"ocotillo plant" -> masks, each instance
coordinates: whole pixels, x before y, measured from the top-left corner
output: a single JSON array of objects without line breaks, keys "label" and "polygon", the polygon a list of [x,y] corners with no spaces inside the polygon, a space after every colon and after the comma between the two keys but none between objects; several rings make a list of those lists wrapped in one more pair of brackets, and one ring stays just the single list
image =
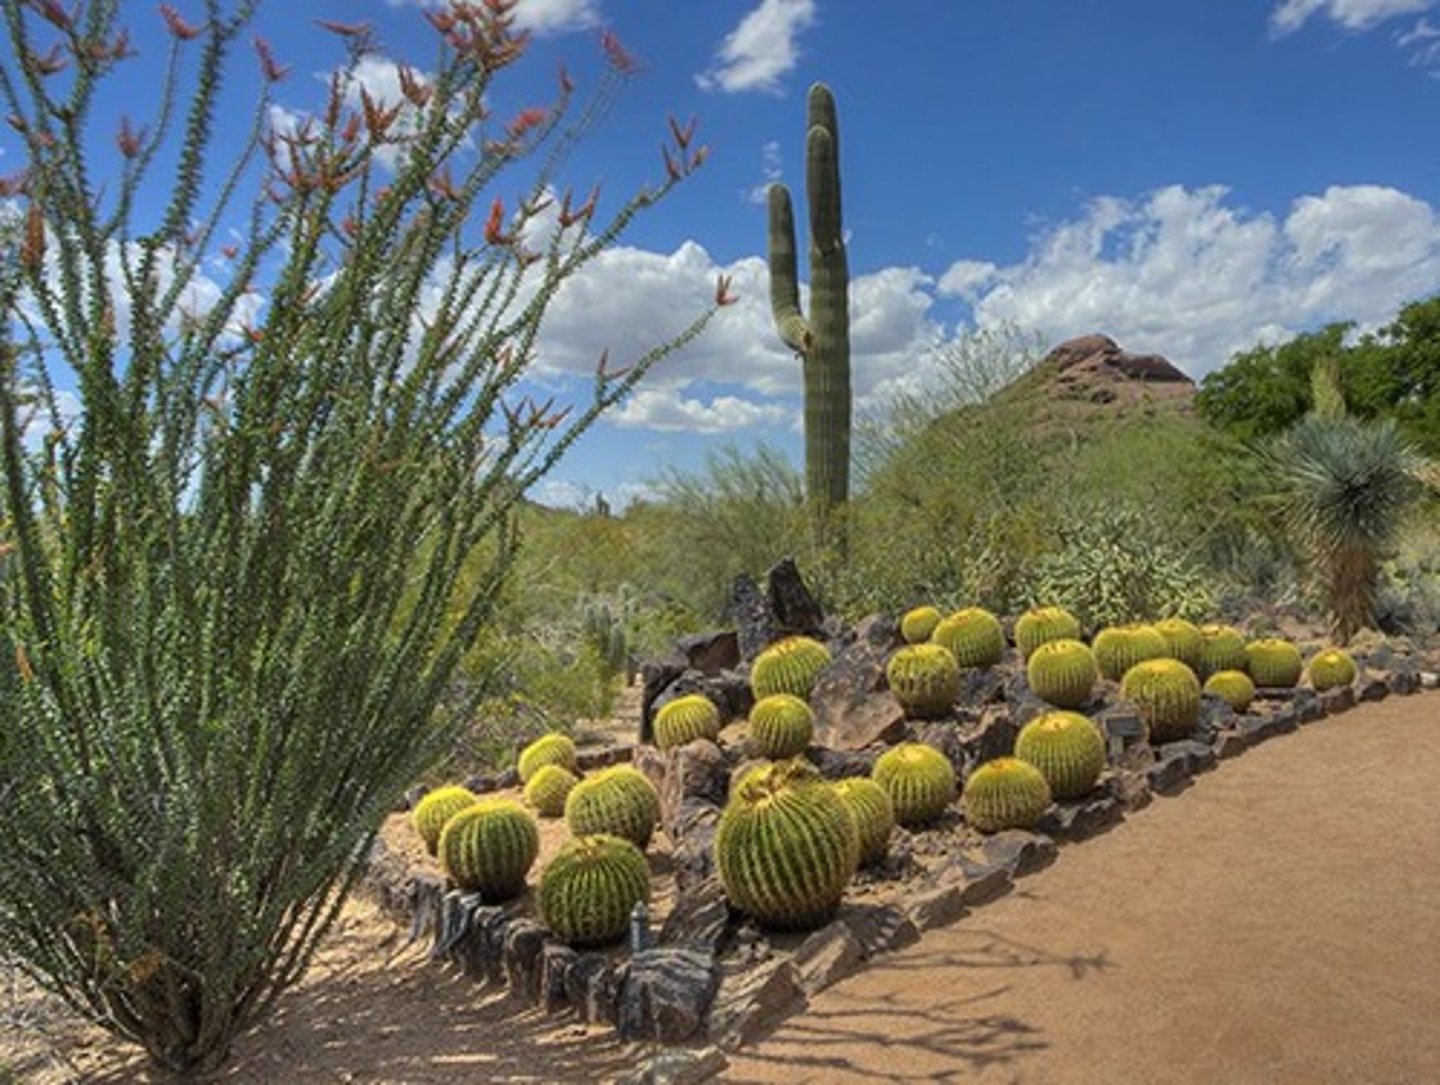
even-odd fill
[{"label": "ocotillo plant", "polygon": [[795,230],[790,194],[784,184],[772,184],[768,194],[768,254],[772,316],[782,340],[799,355],[803,366],[807,496],[819,518],[822,540],[833,530],[841,532],[835,540],[843,546],[843,522],[836,522],[832,515],[848,501],[851,424],[851,392],[848,299],[849,273],[842,225],[838,127],[833,93],[823,83],[813,85],[808,96],[806,146],[806,188],[809,207],[811,311],[807,320],[800,307]]},{"label": "ocotillo plant", "polygon": [[[221,84],[249,34],[254,0],[184,0],[203,14],[194,22],[161,3],[170,57],[146,57],[162,84],[150,123],[97,120],[121,96],[112,77],[134,53],[120,16],[146,18],[150,7],[111,0],[1,0],[0,101],[21,147],[22,173],[0,180],[0,794],[7,836],[0,853],[0,951],[86,1015],[177,1071],[207,1071],[301,974],[362,870],[379,823],[408,783],[444,750],[468,708],[450,699],[452,670],[488,622],[512,560],[516,503],[590,424],[728,300],[722,286],[686,331],[618,372],[602,366],[572,416],[522,396],[545,310],[565,283],[700,162],[690,129],[676,124],[662,182],[601,212],[595,200],[558,195],[557,170],[635,67],[612,38],[595,99],[577,101],[565,76],[552,103],[499,117],[491,83],[526,53],[506,0],[425,6],[437,39],[431,72],[397,66],[399,95],[377,100],[356,78],[375,47],[365,27],[323,23],[348,49],[316,111],[291,128],[272,125],[271,89],[287,71],[257,38],[264,90],[245,131],[220,133]],[[548,205],[556,228],[532,229]]]}]

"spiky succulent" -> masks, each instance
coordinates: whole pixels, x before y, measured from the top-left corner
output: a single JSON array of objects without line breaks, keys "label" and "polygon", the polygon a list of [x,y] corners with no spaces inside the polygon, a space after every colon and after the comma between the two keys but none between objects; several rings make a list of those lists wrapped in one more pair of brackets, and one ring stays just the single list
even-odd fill
[{"label": "spiky succulent", "polygon": [[1027,666],[1027,679],[1032,690],[1038,697],[1058,707],[1075,709],[1083,707],[1090,699],[1100,673],[1091,649],[1080,641],[1071,639],[1058,639],[1045,642],[1037,646],[1031,654]]},{"label": "spiky succulent", "polygon": [[578,772],[577,751],[575,744],[569,736],[558,732],[552,732],[538,738],[525,747],[520,753],[517,766],[521,782],[526,784],[541,766],[549,764],[559,765],[573,772]]},{"label": "spiky succulent", "polygon": [[1197,675],[1203,678],[1221,671],[1232,670],[1244,671],[1247,667],[1244,636],[1235,628],[1219,623],[1207,623],[1199,627],[1201,638],[1200,666],[1196,670]]},{"label": "spiky succulent", "polygon": [[779,693],[787,693],[807,700],[820,673],[831,661],[831,656],[826,646],[809,637],[792,635],[769,646],[756,657],[751,669],[751,686],[757,700]]},{"label": "spiky succulent", "polygon": [[943,716],[952,708],[959,692],[961,677],[960,667],[949,649],[937,643],[907,645],[897,650],[890,658],[886,670],[889,687],[910,717],[923,719]]},{"label": "spiky succulent", "polygon": [[781,693],[769,696],[756,701],[749,714],[749,745],[753,755],[772,760],[781,760],[803,753],[810,745],[814,729],[814,713],[805,701],[793,695]]},{"label": "spiky succulent", "polygon": [[1128,670],[1140,662],[1165,657],[1169,651],[1168,642],[1153,626],[1142,622],[1107,627],[1099,631],[1093,639],[1092,648],[1101,676],[1111,680],[1120,680]]},{"label": "spiky succulent", "polygon": [[552,818],[562,816],[569,793],[578,782],[578,777],[569,770],[559,765],[542,765],[524,786],[524,798],[543,817]]},{"label": "spiky succulent", "polygon": [[709,698],[701,694],[691,694],[678,697],[664,704],[654,716],[653,729],[656,746],[662,750],[678,747],[701,738],[713,740],[719,735],[723,722],[718,708]]},{"label": "spiky succulent", "polygon": [[1308,671],[1311,686],[1318,691],[1350,685],[1355,681],[1357,673],[1356,665],[1352,657],[1342,649],[1333,647],[1321,651],[1310,660]]},{"label": "spiky succulent", "polygon": [[584,948],[614,943],[626,935],[630,915],[636,904],[650,899],[650,871],[644,854],[631,841],[605,833],[575,837],[562,846],[540,876],[537,894],[541,919],[559,939],[573,946]]},{"label": "spiky succulent", "polygon": [[565,804],[565,822],[574,836],[609,834],[628,839],[643,851],[648,845],[660,815],[659,797],[653,785],[641,772],[629,765],[615,765],[582,780],[571,789]]},{"label": "spiky succulent", "polygon": [[894,807],[887,791],[872,779],[865,777],[849,777],[836,782],[835,789],[854,815],[859,834],[860,848],[860,864],[864,866],[879,861],[887,854],[889,839],[896,823]]},{"label": "spiky succulent", "polygon": [[539,830],[533,817],[517,803],[508,799],[493,798],[480,800],[455,814],[446,824],[438,842],[438,854],[442,865],[457,888],[478,893],[486,903],[500,903],[514,898],[524,891],[528,872],[539,852]]},{"label": "spiky succulent", "polygon": [[792,758],[746,774],[734,791],[720,819],[715,836],[715,857],[721,883],[732,905],[765,926],[780,929],[810,929],[830,920],[859,861],[860,839],[855,816],[834,788],[810,764]]},{"label": "spiky succulent", "polygon": [[984,667],[999,663],[1003,657],[1005,642],[1002,626],[994,614],[980,607],[969,607],[956,612],[943,619],[932,632],[931,641],[950,650],[961,667]]},{"label": "spiky succulent", "polygon": [[1193,623],[1181,618],[1167,618],[1155,623],[1154,627],[1166,640],[1170,656],[1184,663],[1194,671],[1200,664],[1203,641],[1199,628]]},{"label": "spiky succulent", "polygon": [[872,769],[872,779],[884,789],[891,799],[897,823],[907,827],[920,826],[933,821],[943,814],[955,797],[957,780],[954,766],[942,752],[926,744],[910,742],[895,746],[879,757]]},{"label": "spiky succulent", "polygon": [[457,785],[448,785],[429,791],[416,803],[411,815],[412,826],[421,838],[429,854],[435,855],[439,838],[446,822],[456,813],[478,801],[478,796],[465,787]]},{"label": "spiky succulent", "polygon": [[1040,770],[1027,761],[1014,757],[1003,757],[982,764],[971,773],[965,784],[962,801],[966,822],[976,830],[987,833],[1014,828],[1032,828],[1053,801],[1049,786]]},{"label": "spiky succulent", "polygon": [[1192,734],[1198,722],[1201,703],[1201,688],[1198,678],[1186,665],[1175,659],[1163,658],[1141,662],[1127,671],[1122,682],[1122,695],[1136,704],[1148,728],[1151,744],[1157,744],[1187,738]]},{"label": "spiky succulent", "polygon": [[930,639],[935,628],[942,619],[942,614],[935,606],[923,605],[907,611],[901,619],[900,628],[902,638],[909,644],[922,643]]},{"label": "spiky succulent", "polygon": [[1021,729],[1015,744],[1015,756],[1034,765],[1043,774],[1055,800],[1079,798],[1093,789],[1106,764],[1106,741],[1098,726],[1086,716],[1071,711],[1057,711],[1044,714],[1032,720]]},{"label": "spiky succulent", "polygon": [[1219,697],[1235,712],[1244,713],[1255,696],[1255,685],[1249,675],[1240,670],[1223,670],[1210,675],[1204,682],[1202,692]]},{"label": "spiky succulent", "polygon": [[1028,660],[1034,651],[1042,644],[1058,640],[1079,640],[1081,636],[1081,626],[1077,617],[1065,608],[1058,606],[1043,606],[1030,609],[1020,615],[1016,620],[1014,628],[1014,640],[1022,658]]},{"label": "spiky succulent", "polygon": [[1304,669],[1303,660],[1299,649],[1291,641],[1278,637],[1264,637],[1252,641],[1245,646],[1246,668],[1258,687],[1283,688],[1294,687],[1299,681]]}]

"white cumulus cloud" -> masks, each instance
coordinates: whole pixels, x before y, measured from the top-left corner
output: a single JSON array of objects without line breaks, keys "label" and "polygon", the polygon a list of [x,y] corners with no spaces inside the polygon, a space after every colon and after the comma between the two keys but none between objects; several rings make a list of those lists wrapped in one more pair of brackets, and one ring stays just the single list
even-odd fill
[{"label": "white cumulus cloud", "polygon": [[[601,15],[598,0],[519,0],[513,11],[516,28],[530,31],[541,36],[591,28],[601,23]],[[423,7],[440,7],[444,0],[388,0],[389,6],[398,7],[417,4]]]},{"label": "white cumulus cloud", "polygon": [[750,90],[778,91],[780,78],[794,67],[798,60],[797,35],[815,21],[815,0],[762,0],[726,37],[717,52],[715,65],[695,78],[702,89],[733,93]]},{"label": "white cumulus cloud", "polygon": [[1270,18],[1271,27],[1277,34],[1286,34],[1298,29],[1313,16],[1319,15],[1328,18],[1349,30],[1365,30],[1398,16],[1418,13],[1434,7],[1437,0],[1283,0],[1272,11]]}]

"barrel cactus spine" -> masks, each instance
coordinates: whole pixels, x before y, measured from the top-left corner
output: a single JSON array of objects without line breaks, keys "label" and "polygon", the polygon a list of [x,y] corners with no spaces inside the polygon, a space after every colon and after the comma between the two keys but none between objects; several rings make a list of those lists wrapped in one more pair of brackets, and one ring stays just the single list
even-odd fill
[{"label": "barrel cactus spine", "polygon": [[1247,671],[1247,661],[1244,636],[1236,629],[1220,623],[1207,623],[1199,627],[1201,638],[1200,665],[1196,671],[1198,677],[1205,678],[1218,672],[1230,670]]},{"label": "barrel cactus spine", "polygon": [[979,607],[969,607],[951,614],[938,624],[932,634],[932,641],[950,650],[959,665],[965,668],[986,667],[1000,662],[1003,657],[1005,645],[1003,629],[997,617],[989,611]]},{"label": "barrel cactus spine", "polygon": [[942,716],[951,710],[960,691],[961,674],[958,662],[948,648],[936,643],[907,645],[897,650],[888,661],[886,672],[889,688],[911,718],[927,719]]},{"label": "barrel cactus spine", "polygon": [[1203,641],[1198,627],[1193,623],[1181,618],[1167,618],[1155,623],[1155,628],[1166,640],[1170,656],[1184,663],[1194,671],[1200,664]]},{"label": "barrel cactus spine", "polygon": [[767,928],[809,930],[831,919],[859,862],[860,840],[856,818],[838,792],[802,759],[792,759],[746,774],[733,793],[720,818],[715,836],[715,860],[722,886],[731,904]]},{"label": "barrel cactus spine", "polygon": [[1254,682],[1247,673],[1241,670],[1222,670],[1210,675],[1204,682],[1202,692],[1219,697],[1235,712],[1244,713],[1248,708],[1255,695],[1256,689]]},{"label": "barrel cactus spine", "polygon": [[930,639],[936,626],[943,617],[938,608],[930,605],[923,605],[911,609],[903,615],[900,624],[901,637],[908,644],[924,643]]},{"label": "barrel cactus spine", "polygon": [[591,834],[574,838],[562,846],[540,875],[537,893],[541,921],[564,942],[578,948],[601,946],[621,940],[628,930],[630,914],[636,905],[650,899],[650,871],[644,855],[630,840],[606,834]]},{"label": "barrel cactus spine", "polygon": [[771,760],[782,760],[803,753],[808,747],[813,737],[814,725],[814,713],[805,701],[793,695],[781,693],[757,700],[749,713],[749,744],[752,752],[757,756]]},{"label": "barrel cactus spine", "polygon": [[534,818],[517,803],[507,799],[492,798],[480,800],[457,813],[446,823],[438,844],[439,858],[450,879],[462,890],[478,893],[486,903],[502,903],[518,896],[524,891],[527,875],[539,852],[539,831]]},{"label": "barrel cactus spine", "polygon": [[1079,640],[1081,636],[1081,625],[1077,617],[1065,608],[1057,606],[1041,606],[1026,611],[1016,619],[1014,630],[1015,644],[1023,659],[1028,660],[1034,651],[1042,644],[1057,640]]},{"label": "barrel cactus spine", "polygon": [[479,801],[479,797],[467,788],[457,785],[448,785],[427,792],[416,804],[411,815],[412,825],[422,840],[429,854],[435,855],[439,839],[446,822],[461,810]]},{"label": "barrel cactus spine", "polygon": [[1032,720],[1021,729],[1015,744],[1015,756],[1034,765],[1044,776],[1054,799],[1072,799],[1081,797],[1093,789],[1106,765],[1106,741],[1098,726],[1086,716],[1070,711],[1057,711],[1044,714]]},{"label": "barrel cactus spine", "polygon": [[1299,682],[1304,669],[1303,660],[1298,648],[1291,641],[1278,637],[1264,637],[1250,642],[1245,648],[1248,671],[1258,687],[1291,688]]},{"label": "barrel cactus spine", "polygon": [[1114,681],[1120,680],[1128,670],[1140,662],[1165,657],[1169,654],[1168,641],[1152,626],[1142,622],[1108,627],[1099,631],[1093,639],[1092,648],[1101,676]]},{"label": "barrel cactus spine", "polygon": [[523,793],[526,800],[542,817],[555,818],[562,816],[569,793],[578,782],[578,777],[569,770],[559,765],[552,764],[540,766],[524,786]]},{"label": "barrel cactus spine", "polygon": [[1317,691],[1321,691],[1351,685],[1357,676],[1357,667],[1352,657],[1343,649],[1331,647],[1318,653],[1309,662],[1308,673],[1311,686]]},{"label": "barrel cactus spine", "polygon": [[910,742],[895,746],[880,756],[873,767],[871,778],[885,790],[891,799],[897,823],[907,827],[917,827],[933,822],[943,814],[955,798],[957,782],[954,766],[942,752],[926,744]]},{"label": "barrel cactus spine", "polygon": [[552,732],[538,738],[525,747],[520,753],[517,766],[521,783],[526,783],[542,765],[555,764],[578,773],[578,752],[572,739],[567,735],[557,732]]},{"label": "barrel cactus spine", "polygon": [[723,723],[719,709],[709,698],[701,694],[688,694],[676,698],[663,705],[654,716],[653,729],[656,746],[662,751],[684,745],[701,738],[713,740],[719,736]]},{"label": "barrel cactus spine", "polygon": [[1033,764],[1015,757],[1004,757],[987,762],[976,768],[966,781],[961,801],[967,824],[980,832],[991,833],[1011,828],[1028,829],[1037,823],[1051,804],[1052,796],[1045,776]]},{"label": "barrel cactus spine", "polygon": [[629,765],[615,765],[578,782],[566,797],[565,820],[572,834],[576,836],[603,834],[619,836],[630,841],[643,851],[648,846],[660,814],[659,797],[653,785],[641,772]]},{"label": "barrel cactus spine", "polygon": [[1194,672],[1180,661],[1166,657],[1140,662],[1127,671],[1122,682],[1122,695],[1136,704],[1149,730],[1150,743],[1157,744],[1189,738],[1198,723],[1201,704],[1201,686]]},{"label": "barrel cactus spine", "polygon": [[837,781],[834,786],[855,817],[860,843],[860,865],[865,866],[879,861],[887,855],[889,839],[896,823],[893,803],[884,788],[868,777],[851,777]]},{"label": "barrel cactus spine", "polygon": [[802,699],[808,699],[819,674],[831,661],[829,650],[819,642],[806,636],[791,636],[776,642],[765,649],[754,660],[751,670],[751,686],[757,700],[779,693],[787,693]]},{"label": "barrel cactus spine", "polygon": [[1037,646],[1031,654],[1027,666],[1027,679],[1032,690],[1038,697],[1060,708],[1076,709],[1088,704],[1099,676],[1099,671],[1091,649],[1082,642],[1070,639],[1058,639],[1045,642]]}]

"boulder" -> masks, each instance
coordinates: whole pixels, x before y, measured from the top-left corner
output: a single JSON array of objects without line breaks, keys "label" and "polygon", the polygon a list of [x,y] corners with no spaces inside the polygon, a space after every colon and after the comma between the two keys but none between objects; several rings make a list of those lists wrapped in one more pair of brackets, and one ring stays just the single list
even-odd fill
[{"label": "boulder", "polygon": [[677,651],[686,658],[688,667],[708,676],[716,675],[722,671],[737,668],[741,661],[738,634],[732,629],[687,636],[677,642]]},{"label": "boulder", "polygon": [[885,685],[885,667],[889,650],[867,642],[857,641],[840,652],[821,674],[812,692],[810,702],[816,717],[816,744],[841,750],[858,750],[877,742],[894,743],[905,734],[905,713],[899,702]]},{"label": "boulder", "polygon": [[774,565],[766,574],[768,611],[773,616],[779,635],[804,635],[826,638],[826,623],[823,611],[806,584],[793,557],[786,557]]},{"label": "boulder", "polygon": [[704,1025],[718,986],[714,954],[709,951],[685,946],[662,946],[638,952],[618,970],[617,1028],[622,1040],[651,1040],[667,1044],[683,1042],[698,1034]]},{"label": "boulder", "polygon": [[766,597],[752,576],[741,573],[733,582],[727,606],[727,615],[736,626],[737,647],[742,660],[751,660],[779,636],[777,624]]}]

